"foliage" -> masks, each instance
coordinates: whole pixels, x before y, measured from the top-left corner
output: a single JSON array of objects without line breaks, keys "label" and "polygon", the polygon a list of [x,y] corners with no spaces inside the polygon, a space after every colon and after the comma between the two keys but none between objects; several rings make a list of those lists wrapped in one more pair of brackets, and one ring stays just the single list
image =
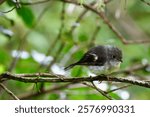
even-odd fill
[{"label": "foliage", "polygon": [[[148,43],[140,43],[124,44],[120,38],[108,25],[108,23],[104,22],[104,19],[94,12],[84,7],[84,4],[90,4],[91,0],[76,0],[80,5],[71,4],[67,2],[61,2],[61,0],[50,0],[52,1],[37,4],[21,4],[21,7],[7,13],[0,13],[0,73],[3,73],[7,71],[14,73],[32,73],[47,72],[65,75],[70,75],[70,77],[89,76],[89,70],[85,67],[78,66],[67,72],[63,70],[64,67],[80,59],[87,50],[92,46],[109,44],[118,46],[123,52],[123,62],[120,69],[121,70],[129,69],[137,65],[141,65],[150,64],[150,47]],[[111,0],[107,3],[99,2],[102,0],[99,0],[93,8],[105,15],[118,32],[122,34],[127,41],[146,40],[150,40],[149,20],[150,22],[150,6],[139,0],[128,1],[125,5],[125,1],[119,1]],[[101,100],[107,99],[94,89],[82,84],[71,84],[69,88],[64,88],[40,95],[29,97],[32,99],[75,99],[73,100],[84,99]],[[60,83],[32,84],[26,84],[21,82],[7,81],[5,84],[11,91],[19,97],[32,92],[37,92],[44,87],[45,90],[64,85]],[[115,99],[150,99],[150,89],[142,88],[136,86],[132,86],[125,89],[113,92],[110,95]],[[132,75],[124,74],[119,74],[119,76],[129,78],[133,77],[142,80],[150,80],[150,67],[146,67],[136,71],[134,71]],[[0,4],[0,11],[6,11],[17,5],[9,1]],[[110,82],[106,83],[105,82],[106,88],[102,87],[103,90],[108,91],[122,86],[122,83],[108,83]],[[5,91],[1,90],[1,94],[0,99],[12,99]],[[125,90],[129,96],[125,98],[120,94]],[[29,1],[27,0],[20,0],[21,2],[26,3]],[[16,64],[12,64],[16,60]],[[98,29],[97,33],[94,32]],[[36,0],[32,2],[37,2]],[[15,59],[17,57],[20,59]]]}]

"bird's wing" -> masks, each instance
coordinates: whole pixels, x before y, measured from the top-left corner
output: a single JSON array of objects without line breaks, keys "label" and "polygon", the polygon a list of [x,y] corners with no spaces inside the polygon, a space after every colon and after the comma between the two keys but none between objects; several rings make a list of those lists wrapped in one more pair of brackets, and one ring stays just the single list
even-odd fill
[{"label": "bird's wing", "polygon": [[103,60],[101,60],[101,59],[97,54],[93,53],[86,53],[81,59],[78,63],[80,65],[100,65],[100,67],[103,63],[102,64]]}]

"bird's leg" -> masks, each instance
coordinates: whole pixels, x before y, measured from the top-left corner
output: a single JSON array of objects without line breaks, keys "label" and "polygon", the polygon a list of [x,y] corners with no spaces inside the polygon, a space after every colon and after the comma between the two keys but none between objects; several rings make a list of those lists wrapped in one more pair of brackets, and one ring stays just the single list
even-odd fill
[{"label": "bird's leg", "polygon": [[91,79],[92,77],[90,74],[89,78]]},{"label": "bird's leg", "polygon": [[99,84],[103,83],[101,82],[103,81],[98,81]]}]

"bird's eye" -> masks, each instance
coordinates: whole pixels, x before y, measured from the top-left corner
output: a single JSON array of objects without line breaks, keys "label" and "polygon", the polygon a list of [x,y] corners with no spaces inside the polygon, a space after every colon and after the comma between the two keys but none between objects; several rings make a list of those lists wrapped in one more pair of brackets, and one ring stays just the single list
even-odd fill
[{"label": "bird's eye", "polygon": [[115,54],[114,56],[113,54],[112,58],[116,58]]}]

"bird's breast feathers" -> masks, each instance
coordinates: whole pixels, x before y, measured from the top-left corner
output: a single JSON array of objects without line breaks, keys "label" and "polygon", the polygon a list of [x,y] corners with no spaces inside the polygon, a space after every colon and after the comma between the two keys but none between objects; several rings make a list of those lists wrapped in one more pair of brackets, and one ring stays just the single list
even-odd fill
[{"label": "bird's breast feathers", "polygon": [[122,62],[108,62],[110,63],[106,63],[102,66],[89,66],[89,68],[91,71],[92,72],[97,75],[104,74],[109,74],[113,72],[118,70],[120,66],[120,63]]}]

